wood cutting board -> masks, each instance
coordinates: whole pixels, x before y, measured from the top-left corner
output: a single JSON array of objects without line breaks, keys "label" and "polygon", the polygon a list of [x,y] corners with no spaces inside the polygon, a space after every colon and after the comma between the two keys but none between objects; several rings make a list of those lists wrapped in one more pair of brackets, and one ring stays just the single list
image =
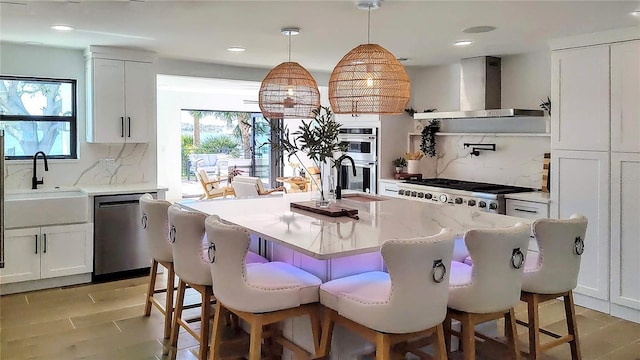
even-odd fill
[{"label": "wood cutting board", "polygon": [[290,208],[303,210],[318,214],[327,216],[332,217],[339,217],[343,216],[358,220],[358,210],[338,205],[334,203],[330,204],[328,208],[321,208],[316,206],[315,201],[306,201],[304,202],[294,202],[290,203]]}]

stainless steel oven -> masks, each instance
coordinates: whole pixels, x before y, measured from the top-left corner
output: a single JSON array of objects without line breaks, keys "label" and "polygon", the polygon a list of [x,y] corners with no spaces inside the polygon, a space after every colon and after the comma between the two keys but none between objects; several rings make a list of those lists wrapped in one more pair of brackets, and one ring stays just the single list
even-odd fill
[{"label": "stainless steel oven", "polygon": [[348,155],[356,161],[369,162],[376,162],[377,158],[377,128],[373,127],[355,128],[347,127],[345,128],[340,128],[340,133],[338,137],[339,141],[347,147],[346,154]]},{"label": "stainless steel oven", "polygon": [[344,161],[340,168],[340,185],[342,189],[347,189],[376,194],[376,169],[377,167],[376,162],[358,161],[354,161],[356,171],[356,175],[354,177],[351,163],[347,161]]}]

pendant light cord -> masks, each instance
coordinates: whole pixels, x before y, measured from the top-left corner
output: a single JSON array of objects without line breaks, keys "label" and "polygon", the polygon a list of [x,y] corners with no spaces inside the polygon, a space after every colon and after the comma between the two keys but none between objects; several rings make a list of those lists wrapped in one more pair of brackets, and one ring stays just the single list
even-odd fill
[{"label": "pendant light cord", "polygon": [[372,5],[370,4],[368,7],[368,22],[367,39],[367,44],[370,44],[370,32],[371,14],[371,9]]},{"label": "pendant light cord", "polygon": [[288,62],[291,62],[291,31],[289,31],[288,38]]}]

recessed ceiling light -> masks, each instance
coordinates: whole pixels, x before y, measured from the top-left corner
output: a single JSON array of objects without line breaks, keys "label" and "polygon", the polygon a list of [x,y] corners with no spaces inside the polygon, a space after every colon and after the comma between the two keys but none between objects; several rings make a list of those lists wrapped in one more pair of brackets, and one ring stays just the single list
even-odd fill
[{"label": "recessed ceiling light", "polygon": [[25,44],[30,45],[38,46],[45,45],[42,42],[32,41],[26,41]]},{"label": "recessed ceiling light", "polygon": [[400,57],[396,59],[399,60],[397,61],[404,62],[409,60],[409,58],[404,57]]},{"label": "recessed ceiling light", "polygon": [[55,24],[51,26],[51,29],[59,31],[73,31],[74,29],[74,27],[67,25],[57,24]]},{"label": "recessed ceiling light", "polygon": [[227,48],[227,51],[234,52],[244,52],[246,49],[242,47],[234,46]]},{"label": "recessed ceiling light", "polygon": [[456,46],[462,47],[472,45],[473,43],[473,41],[469,40],[460,40],[462,41],[457,41],[453,44]]},{"label": "recessed ceiling light", "polygon": [[638,17],[640,17],[640,10],[636,10],[632,12],[631,11],[631,15]]},{"label": "recessed ceiling light", "polygon": [[476,27],[471,27],[463,29],[462,32],[465,33],[473,34],[480,33],[484,33],[496,30],[496,27],[492,26],[474,26]]},{"label": "recessed ceiling light", "polygon": [[370,10],[368,9],[374,10],[380,8],[383,0],[362,0],[357,3],[357,8],[361,10]]},{"label": "recessed ceiling light", "polygon": [[287,36],[295,36],[300,34],[300,29],[297,27],[286,27],[281,29],[281,34]]}]

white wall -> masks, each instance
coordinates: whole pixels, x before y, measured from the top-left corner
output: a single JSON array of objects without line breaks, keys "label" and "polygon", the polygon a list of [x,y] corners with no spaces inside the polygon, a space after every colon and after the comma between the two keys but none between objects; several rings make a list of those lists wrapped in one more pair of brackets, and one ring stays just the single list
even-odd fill
[{"label": "white wall", "polygon": [[[39,160],[38,177],[44,176],[44,187],[96,184],[108,184],[156,182],[155,161],[155,140],[148,144],[113,145],[105,144],[89,144],[85,142],[86,100],[86,88],[84,58],[82,50],[76,50],[18,44],[2,43],[0,55],[0,73],[7,75],[77,79],[77,129],[79,149],[79,160],[49,160],[49,172],[44,172],[41,159]],[[7,190],[21,188],[31,188],[32,161],[6,161],[5,182]],[[113,159],[112,163],[101,160],[103,159]],[[152,134],[151,139],[156,139]]]}]

